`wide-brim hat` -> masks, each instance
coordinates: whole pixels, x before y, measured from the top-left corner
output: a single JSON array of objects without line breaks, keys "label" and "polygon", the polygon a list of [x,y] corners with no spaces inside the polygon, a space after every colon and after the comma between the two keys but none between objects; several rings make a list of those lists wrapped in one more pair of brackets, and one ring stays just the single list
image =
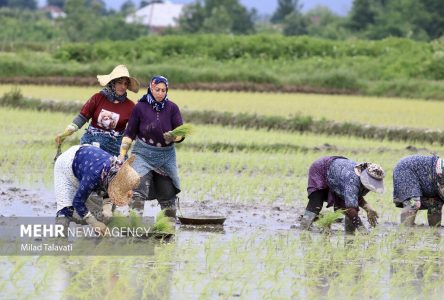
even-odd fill
[{"label": "wide-brim hat", "polygon": [[119,170],[115,176],[111,181],[108,188],[108,193],[111,200],[115,205],[119,206],[123,206],[128,204],[130,200],[128,196],[128,192],[132,190],[138,186],[140,182],[140,176],[131,166],[135,159],[135,155],[133,155],[124,162]]},{"label": "wide-brim hat", "polygon": [[133,77],[130,76],[127,67],[124,65],[119,65],[114,68],[110,74],[104,75],[97,75],[97,78],[101,86],[106,86],[111,80],[123,77],[125,77],[129,78],[130,84],[129,82],[128,89],[136,94],[139,90],[140,84],[138,80]]},{"label": "wide-brim hat", "polygon": [[360,177],[361,183],[369,190],[380,194],[384,193],[384,187],[383,178],[385,177],[385,173],[381,166],[377,164],[372,163],[368,163],[366,168],[360,171],[359,164],[355,169]]}]

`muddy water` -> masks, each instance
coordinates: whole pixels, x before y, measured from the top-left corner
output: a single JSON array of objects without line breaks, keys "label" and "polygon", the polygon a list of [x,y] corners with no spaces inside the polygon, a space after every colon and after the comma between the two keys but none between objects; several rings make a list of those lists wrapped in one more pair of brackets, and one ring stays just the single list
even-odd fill
[{"label": "muddy water", "polygon": [[[275,203],[272,205],[267,205],[257,204],[251,205],[240,203],[222,203],[216,200],[212,201],[195,202],[190,199],[180,198],[180,205],[181,212],[184,216],[195,215],[221,215],[227,218],[224,225],[225,231],[234,233],[240,231],[255,229],[272,230],[288,230],[296,221],[298,216],[302,213],[303,209],[281,203]],[[21,216],[25,217],[34,216],[55,216],[56,212],[56,205],[53,192],[48,191],[44,189],[29,189],[18,186],[6,181],[0,181],[0,216]],[[145,204],[145,209],[144,214],[150,216],[155,216],[160,209],[156,201],[150,201]],[[187,227],[192,230],[192,225]]]},{"label": "muddy water", "polygon": [[[280,232],[287,232],[301,213],[302,209],[282,204],[264,205],[258,204],[252,205],[232,203],[221,203],[216,200],[196,203],[189,199],[181,198],[179,214],[186,216],[195,215],[221,215],[227,217],[224,226],[187,226],[176,224],[176,235],[174,245],[175,249],[187,249],[189,243],[200,246],[210,240],[215,239],[220,243],[227,243],[234,237],[243,237],[247,238],[252,235],[264,234],[265,237]],[[36,216],[41,217],[56,216],[56,206],[54,193],[44,189],[33,189],[21,187],[7,181],[0,181],[0,216],[9,217],[15,216],[20,217]],[[57,267],[54,271],[57,275],[51,283],[48,290],[51,299],[57,299],[63,296],[64,291],[68,288],[69,282],[76,272],[72,272],[64,267]],[[42,267],[37,267],[35,261],[30,261],[22,269],[30,278],[35,276],[42,271]],[[144,216],[155,216],[160,209],[155,200],[145,203]],[[170,268],[171,277],[175,277],[189,258],[183,258],[185,262],[176,257],[176,263]],[[5,270],[13,270],[15,266],[14,259],[5,260],[0,262],[0,266]],[[167,293],[173,298],[183,295],[185,291],[170,287]],[[199,265],[205,262],[205,255],[201,254],[194,264]],[[15,286],[7,285],[4,290],[16,293]],[[32,292],[32,286],[28,286],[22,291],[25,295]],[[144,273],[145,267],[138,264],[134,267]],[[193,289],[186,292],[189,297],[193,298]],[[142,293],[139,289],[136,293]],[[126,212],[124,207],[121,211]],[[182,282],[182,279],[176,279]]]},{"label": "muddy water", "polygon": [[[0,276],[2,282],[13,281],[0,288],[0,297],[5,290],[13,299],[33,294],[33,283],[40,273],[50,272],[49,287],[40,293],[49,299],[60,299],[75,295],[76,291],[70,290],[70,284],[89,287],[89,276],[98,278],[107,277],[122,284],[136,282],[133,287],[129,286],[127,292],[132,293],[128,299],[153,298],[187,299],[204,298],[324,298],[343,298],[342,290],[347,292],[346,280],[352,280],[353,284],[364,289],[363,299],[369,296],[368,292],[378,291],[376,298],[389,298],[399,296],[413,296],[424,291],[433,296],[437,292],[444,292],[440,285],[435,285],[424,276],[432,274],[441,278],[444,261],[438,258],[443,251],[442,229],[437,230],[437,236],[427,240],[421,240],[421,235],[428,236],[430,231],[421,225],[420,234],[411,237],[419,242],[409,242],[411,238],[391,233],[398,231],[398,224],[386,223],[380,225],[376,235],[369,241],[356,241],[343,237],[341,223],[333,226],[340,233],[327,237],[315,233],[307,234],[291,228],[304,208],[277,203],[271,205],[261,204],[223,203],[217,200],[195,203],[191,199],[181,199],[180,203],[182,214],[223,215],[228,219],[223,227],[194,227],[177,225],[174,243],[157,246],[154,256],[143,258],[95,257],[71,258],[62,262],[54,257],[38,258],[8,257],[0,259],[0,268],[5,271]],[[42,189],[27,189],[2,180],[0,184],[0,216],[54,216],[56,211],[53,193]],[[155,215],[159,209],[155,202],[148,202],[145,207],[146,215]],[[348,248],[352,255],[335,258],[334,253]],[[88,289],[92,291],[110,283],[106,280],[97,282]],[[397,287],[397,282],[409,281],[412,291]],[[351,263],[353,270],[348,269],[350,277],[345,276],[346,272],[337,271]],[[83,282],[79,276],[79,269],[89,273]],[[152,291],[146,292],[147,281],[157,287]],[[16,286],[22,279],[24,283],[19,294]],[[19,273],[14,271],[22,261],[24,266]],[[155,276],[149,277],[154,266],[161,266],[154,272]],[[368,255],[359,259],[361,251],[369,251]],[[146,274],[141,283],[136,281],[141,274]],[[95,298],[90,294],[82,294],[82,298]],[[381,242],[383,246],[368,250]],[[430,255],[434,261],[434,265],[429,265]],[[23,279],[17,278],[20,273],[25,275]]]}]

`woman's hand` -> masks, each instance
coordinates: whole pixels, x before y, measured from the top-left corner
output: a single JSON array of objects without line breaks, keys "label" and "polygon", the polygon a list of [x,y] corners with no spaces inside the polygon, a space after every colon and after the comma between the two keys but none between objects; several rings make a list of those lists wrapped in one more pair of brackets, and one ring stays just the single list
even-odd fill
[{"label": "woman's hand", "polygon": [[169,143],[173,142],[177,139],[176,138],[172,133],[173,132],[169,131],[165,133],[164,132],[163,136],[166,142]]}]

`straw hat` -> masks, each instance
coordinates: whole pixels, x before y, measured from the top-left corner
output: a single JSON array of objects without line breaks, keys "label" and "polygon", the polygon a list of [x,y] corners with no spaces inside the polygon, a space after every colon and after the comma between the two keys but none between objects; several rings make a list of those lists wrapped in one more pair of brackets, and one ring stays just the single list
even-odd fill
[{"label": "straw hat", "polygon": [[132,190],[138,186],[140,181],[140,177],[138,174],[131,166],[135,159],[135,155],[133,155],[124,162],[119,170],[115,176],[111,181],[108,188],[108,193],[113,203],[118,206],[123,206],[127,204],[131,200],[128,196],[128,192]]},{"label": "straw hat", "polygon": [[106,86],[111,80],[123,77],[128,77],[130,82],[128,88],[132,92],[136,93],[138,92],[140,84],[139,83],[134,77],[130,77],[129,72],[126,66],[124,65],[119,65],[114,68],[110,74],[106,75],[97,75],[97,78],[101,86]]},{"label": "straw hat", "polygon": [[369,190],[380,194],[384,193],[384,189],[383,178],[385,177],[385,173],[381,166],[377,164],[373,163],[364,163],[356,166],[355,169],[356,174],[360,177],[361,183]]}]

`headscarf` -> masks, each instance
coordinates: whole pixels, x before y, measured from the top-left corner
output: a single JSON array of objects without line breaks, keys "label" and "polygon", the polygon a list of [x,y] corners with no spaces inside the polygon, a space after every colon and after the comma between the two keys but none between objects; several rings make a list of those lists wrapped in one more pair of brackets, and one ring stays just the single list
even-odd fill
[{"label": "headscarf", "polygon": [[120,78],[114,79],[109,82],[102,90],[101,92],[107,99],[109,101],[113,103],[115,102],[113,101],[117,101],[120,103],[125,101],[127,97],[127,92],[126,92],[122,95],[117,95],[115,88],[115,83],[122,78],[126,78],[127,77],[122,77]]},{"label": "headscarf", "polygon": [[[168,82],[167,78],[163,76],[158,75],[151,78],[148,89],[147,94],[146,94],[138,101],[141,102],[146,101],[151,105],[154,110],[158,112],[162,110],[165,106],[165,104],[169,101],[168,96]],[[164,98],[160,102],[156,101],[152,93],[152,89],[157,85],[161,83],[164,83],[166,87],[166,93]]]},{"label": "headscarf", "polygon": [[107,193],[109,185],[112,180],[120,169],[121,167],[121,162],[117,159],[118,158],[114,156],[110,158],[110,167],[109,169],[105,169],[103,170],[101,175],[102,181],[101,189],[106,193]]}]

